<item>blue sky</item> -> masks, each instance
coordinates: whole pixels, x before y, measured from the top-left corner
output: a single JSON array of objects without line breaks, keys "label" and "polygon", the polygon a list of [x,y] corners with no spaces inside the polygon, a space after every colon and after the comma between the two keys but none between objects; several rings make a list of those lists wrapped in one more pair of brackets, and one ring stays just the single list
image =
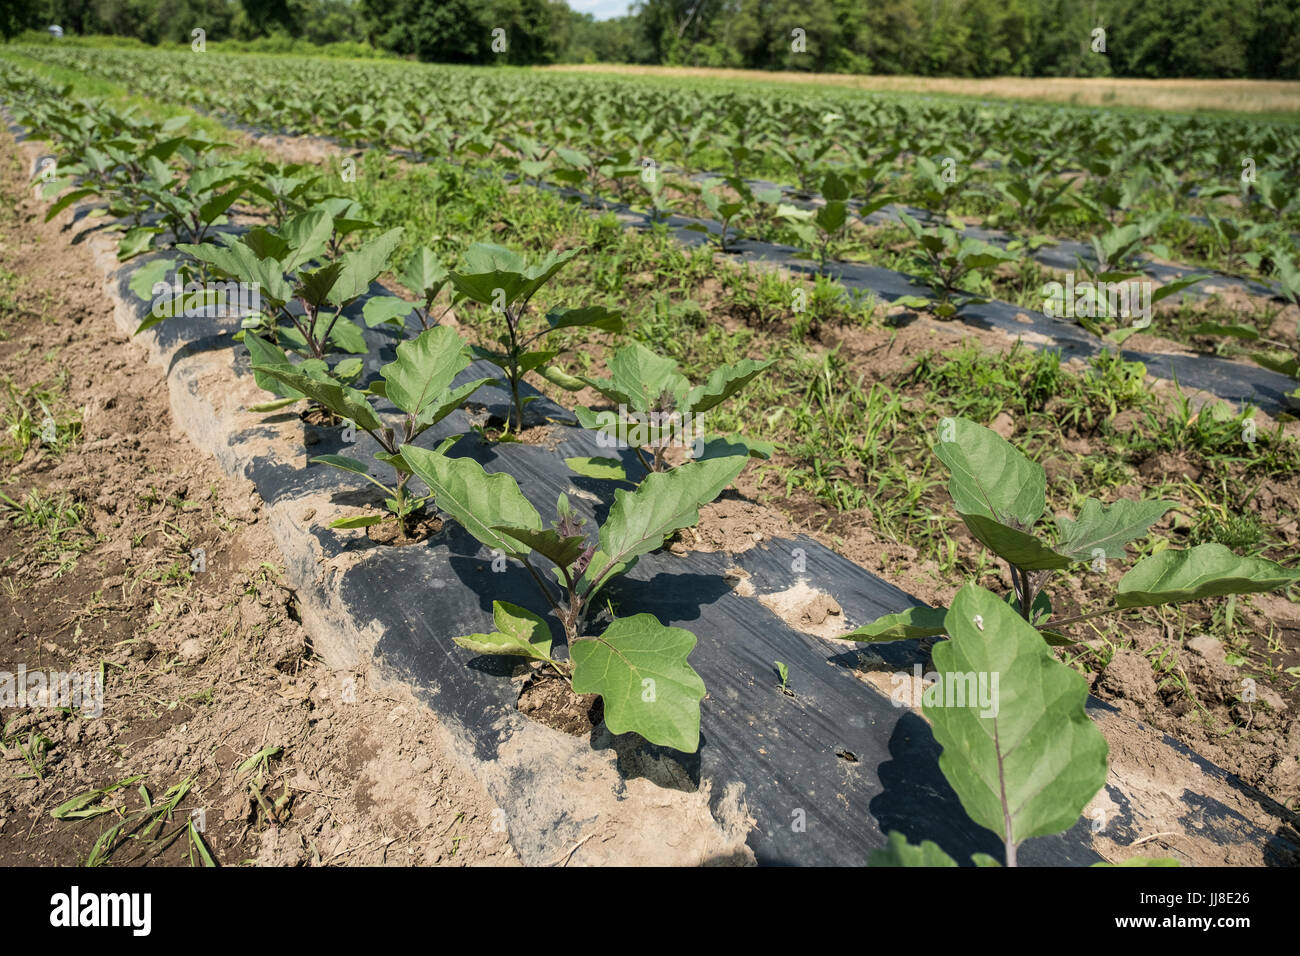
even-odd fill
[{"label": "blue sky", "polygon": [[580,13],[591,13],[599,20],[605,20],[626,14],[630,5],[631,0],[568,0],[568,5],[574,10]]}]

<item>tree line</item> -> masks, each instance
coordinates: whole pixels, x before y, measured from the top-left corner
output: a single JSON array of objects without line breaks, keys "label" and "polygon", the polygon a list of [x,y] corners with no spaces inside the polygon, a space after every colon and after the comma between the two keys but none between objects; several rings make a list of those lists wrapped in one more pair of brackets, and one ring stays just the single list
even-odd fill
[{"label": "tree line", "polygon": [[1300,4],[1293,0],[637,0],[626,16],[603,22],[571,10],[563,0],[4,0],[0,31],[7,37],[56,23],[69,33],[135,37],[147,43],[189,42],[191,29],[201,26],[209,39],[249,41],[289,39],[316,46],[334,43],[365,44],[379,50],[430,61],[469,63],[609,62],[804,71],[962,76],[1083,76],[1300,78]]}]

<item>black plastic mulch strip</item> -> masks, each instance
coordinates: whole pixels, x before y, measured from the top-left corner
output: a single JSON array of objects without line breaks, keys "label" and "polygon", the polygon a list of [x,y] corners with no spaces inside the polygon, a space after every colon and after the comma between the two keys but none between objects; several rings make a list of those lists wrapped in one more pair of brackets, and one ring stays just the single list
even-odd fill
[{"label": "black plastic mulch strip", "polygon": [[[1124,359],[1143,362],[1150,374],[1243,405],[1252,405],[1270,413],[1294,410],[1295,404],[1288,396],[1300,386],[1293,378],[1255,366],[1206,355],[1186,356],[1121,349]],[[964,306],[953,321],[1024,338],[1025,344],[1037,349],[1057,351],[1065,361],[1074,358],[1087,360],[1101,353],[1107,347],[1077,324],[997,300]],[[929,288],[902,274],[875,266],[836,263],[828,269],[830,277],[852,291],[872,293],[889,302],[908,296],[930,297]],[[740,238],[729,243],[732,255],[739,260],[773,263],[789,271],[810,276],[817,273],[815,265],[800,257],[793,247]],[[712,241],[703,234],[686,226],[703,223],[715,237],[720,229],[718,223],[674,216],[659,220],[683,243],[694,245]],[[647,229],[652,218],[622,205],[605,204],[626,216],[635,217]]]},{"label": "black plastic mulch strip", "polygon": [[[1147,275],[1164,283],[1187,276],[1206,274],[1207,278],[1179,293],[1204,299],[1226,287],[1238,288],[1254,295],[1272,298],[1281,296],[1280,284],[1230,275],[1210,269],[1176,264],[1162,264],[1143,258],[1136,266]],[[1064,271],[1076,270],[1079,258],[1089,265],[1096,265],[1096,257],[1090,244],[1069,239],[1053,238],[1053,243],[1025,253],[1031,258],[1048,267]],[[873,224],[902,221],[897,214],[901,211],[924,224],[949,224],[927,209],[891,203],[861,220]],[[823,201],[819,194],[758,179],[748,179],[752,186],[779,190],[790,199],[790,203],[801,208],[815,208]],[[1013,241],[1024,241],[1025,237],[1013,235],[1002,230],[966,225],[959,231],[963,234],[1004,248]],[[717,179],[718,173],[696,174],[695,179]]]}]

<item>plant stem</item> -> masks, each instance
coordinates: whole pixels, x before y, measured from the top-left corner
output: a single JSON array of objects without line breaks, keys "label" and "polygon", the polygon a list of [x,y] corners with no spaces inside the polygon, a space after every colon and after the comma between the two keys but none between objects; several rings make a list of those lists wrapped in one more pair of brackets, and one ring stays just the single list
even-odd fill
[{"label": "plant stem", "polygon": [[559,605],[553,596],[549,587],[528,560],[526,556],[520,559],[528,571],[554,611],[564,619],[564,612]]}]

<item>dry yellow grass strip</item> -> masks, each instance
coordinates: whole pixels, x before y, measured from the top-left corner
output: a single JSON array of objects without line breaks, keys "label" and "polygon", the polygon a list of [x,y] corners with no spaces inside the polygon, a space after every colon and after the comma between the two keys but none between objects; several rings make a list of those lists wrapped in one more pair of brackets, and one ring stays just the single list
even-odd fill
[{"label": "dry yellow grass strip", "polygon": [[1096,78],[963,78],[797,73],[731,69],[600,64],[549,66],[541,69],[576,72],[775,83],[817,84],[874,91],[944,94],[1069,103],[1088,106],[1123,106],[1175,111],[1213,110],[1260,113],[1300,113],[1300,81]]}]

